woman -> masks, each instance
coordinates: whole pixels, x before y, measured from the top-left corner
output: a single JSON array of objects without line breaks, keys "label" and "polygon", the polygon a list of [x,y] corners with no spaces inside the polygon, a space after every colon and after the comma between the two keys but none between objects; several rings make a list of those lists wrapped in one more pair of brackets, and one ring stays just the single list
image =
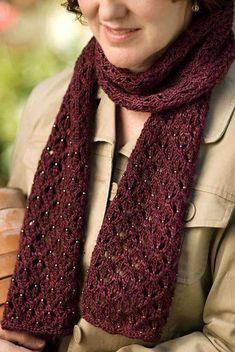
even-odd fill
[{"label": "woman", "polygon": [[[191,2],[187,0],[145,0],[137,3],[132,0],[102,1],[79,0],[79,7],[94,35],[78,59],[73,70],[66,70],[42,83],[33,91],[26,107],[13,157],[11,178],[7,186],[20,188],[29,195],[21,235],[19,253],[3,316],[0,346],[5,351],[20,351],[43,350],[46,341],[54,340],[55,344],[48,350],[69,351],[133,351],[144,352],[147,348],[154,351],[235,351],[234,314],[235,239],[234,126],[234,69],[235,47],[232,29],[233,3],[228,1],[213,1]],[[78,4],[71,0],[67,5],[71,10],[78,11]],[[25,347],[18,348],[16,342]]]}]

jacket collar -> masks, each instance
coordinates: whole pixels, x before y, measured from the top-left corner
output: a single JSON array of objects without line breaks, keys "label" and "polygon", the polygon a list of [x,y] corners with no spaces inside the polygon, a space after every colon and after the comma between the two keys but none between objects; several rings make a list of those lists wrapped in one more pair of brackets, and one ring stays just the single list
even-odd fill
[{"label": "jacket collar", "polygon": [[[93,140],[95,142],[100,141],[104,141],[114,145],[116,141],[116,123],[115,104],[108,96],[101,87],[98,86],[97,97],[100,101],[97,110],[96,118],[95,129]],[[130,140],[125,145],[120,148],[119,153],[121,153],[128,157],[129,157],[136,143],[137,138],[135,137]]]},{"label": "jacket collar", "polygon": [[95,129],[94,136],[93,140],[96,142],[97,141],[103,141],[108,142],[112,144],[114,144],[116,139],[115,124],[115,104],[108,96],[101,87],[98,87],[97,96],[97,97],[100,101],[97,109],[95,125]]}]

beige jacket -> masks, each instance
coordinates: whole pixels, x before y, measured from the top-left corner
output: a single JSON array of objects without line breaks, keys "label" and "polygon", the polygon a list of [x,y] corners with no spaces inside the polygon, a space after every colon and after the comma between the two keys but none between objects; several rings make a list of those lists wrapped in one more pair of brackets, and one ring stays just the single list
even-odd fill
[{"label": "beige jacket", "polygon": [[[61,338],[60,352],[143,352],[147,351],[166,352],[235,352],[235,179],[235,64],[233,64],[225,77],[213,90],[198,161],[194,184],[191,190],[191,195],[183,233],[184,239],[180,260],[177,285],[167,324],[164,329],[161,341],[157,345],[148,344],[141,340],[135,340],[119,335],[110,334],[81,318],[74,327],[73,335]],[[83,261],[85,273],[88,268],[93,248],[107,208],[116,193],[119,180],[124,172],[130,155],[136,143],[136,137],[131,140],[118,151],[115,147],[116,132],[115,127],[115,105],[100,88],[97,93],[100,101],[96,116],[93,140],[93,151],[92,174],[89,195],[89,214],[87,228],[87,236]],[[11,163],[11,173],[8,187],[20,188],[25,194],[29,195],[40,154],[45,145],[55,118],[72,75],[72,69],[69,68],[42,82],[33,90],[27,102],[18,132]]]}]

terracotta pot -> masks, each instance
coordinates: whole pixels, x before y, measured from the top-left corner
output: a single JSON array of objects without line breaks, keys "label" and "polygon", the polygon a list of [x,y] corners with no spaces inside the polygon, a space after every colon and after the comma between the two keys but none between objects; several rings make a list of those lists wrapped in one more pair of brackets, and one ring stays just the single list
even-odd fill
[{"label": "terracotta pot", "polygon": [[15,263],[18,249],[20,232],[22,226],[24,215],[26,202],[26,198],[20,189],[14,188],[0,188],[0,321],[2,318],[2,316],[9,286],[12,274],[14,270]]}]

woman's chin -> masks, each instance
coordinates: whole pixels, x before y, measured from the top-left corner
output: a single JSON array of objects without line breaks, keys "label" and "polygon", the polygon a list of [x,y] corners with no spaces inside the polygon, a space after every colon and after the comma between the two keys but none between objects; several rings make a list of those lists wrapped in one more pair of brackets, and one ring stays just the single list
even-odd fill
[{"label": "woman's chin", "polygon": [[136,65],[136,58],[132,58],[130,55],[130,50],[123,50],[123,48],[116,47],[114,48],[107,47],[106,45],[101,45],[101,46],[108,61],[113,65],[119,68],[130,68]]},{"label": "woman's chin", "polygon": [[119,68],[128,69],[133,72],[137,72],[144,71],[145,69],[142,64],[142,66],[141,67],[141,63],[137,62],[134,60],[130,60],[130,58],[126,59],[118,57],[118,58],[111,57],[107,56],[107,58],[111,64]]},{"label": "woman's chin", "polygon": [[117,67],[124,68],[128,68],[130,67],[130,63],[129,60],[123,57],[120,57],[120,55],[111,55],[107,54],[106,56],[109,62],[113,65]]},{"label": "woman's chin", "polygon": [[151,66],[152,62],[149,58],[147,60],[146,56],[142,57],[136,53],[132,53],[135,55],[131,55],[131,52],[128,53],[123,50],[119,49],[119,50],[114,52],[111,50],[105,50],[105,48],[104,47],[104,52],[106,56],[106,57],[111,64],[119,68],[128,69],[131,71],[136,73],[145,71]]}]

